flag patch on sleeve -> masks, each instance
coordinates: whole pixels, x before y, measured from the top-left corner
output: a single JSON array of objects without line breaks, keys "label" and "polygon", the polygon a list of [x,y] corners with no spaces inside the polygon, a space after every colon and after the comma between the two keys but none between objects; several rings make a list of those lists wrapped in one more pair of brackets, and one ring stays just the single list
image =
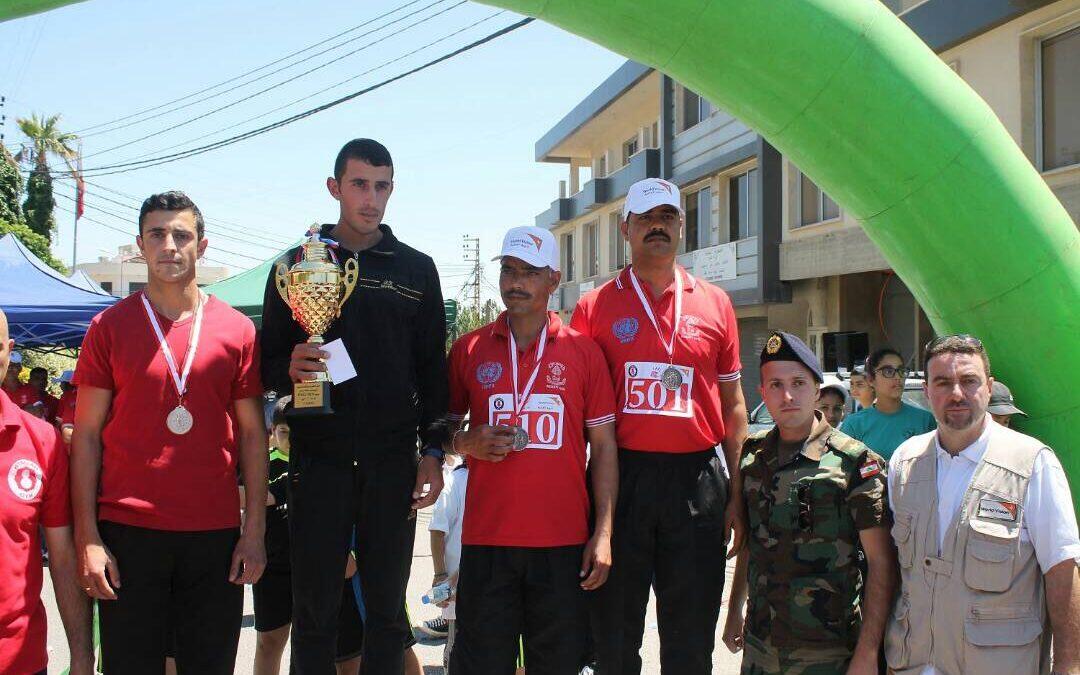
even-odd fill
[{"label": "flag patch on sleeve", "polygon": [[880,464],[877,460],[871,459],[864,463],[859,470],[861,478],[866,479],[879,474],[882,472],[882,468]]}]

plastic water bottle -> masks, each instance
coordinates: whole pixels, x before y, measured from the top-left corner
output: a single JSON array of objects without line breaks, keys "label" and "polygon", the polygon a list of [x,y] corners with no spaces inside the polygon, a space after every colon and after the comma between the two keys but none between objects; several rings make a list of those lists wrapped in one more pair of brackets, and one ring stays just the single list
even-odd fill
[{"label": "plastic water bottle", "polygon": [[445,581],[430,589],[428,593],[421,597],[424,604],[437,604],[447,600],[450,596],[450,588],[449,581]]}]

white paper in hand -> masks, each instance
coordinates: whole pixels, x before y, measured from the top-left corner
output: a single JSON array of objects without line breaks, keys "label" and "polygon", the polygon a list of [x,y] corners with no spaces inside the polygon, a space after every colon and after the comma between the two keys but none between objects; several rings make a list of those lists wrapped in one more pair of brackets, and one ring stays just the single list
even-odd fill
[{"label": "white paper in hand", "polygon": [[330,355],[326,360],[327,371],[332,382],[337,385],[354,378],[357,374],[343,341],[339,338],[323,345],[321,349]]}]

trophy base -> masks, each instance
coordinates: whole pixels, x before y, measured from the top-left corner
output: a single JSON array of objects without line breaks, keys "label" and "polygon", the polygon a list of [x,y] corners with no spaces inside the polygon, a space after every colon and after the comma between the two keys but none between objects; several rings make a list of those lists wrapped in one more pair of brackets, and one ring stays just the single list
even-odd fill
[{"label": "trophy base", "polygon": [[294,383],[292,409],[289,416],[316,416],[332,414],[333,410],[330,401],[330,382],[323,380]]}]

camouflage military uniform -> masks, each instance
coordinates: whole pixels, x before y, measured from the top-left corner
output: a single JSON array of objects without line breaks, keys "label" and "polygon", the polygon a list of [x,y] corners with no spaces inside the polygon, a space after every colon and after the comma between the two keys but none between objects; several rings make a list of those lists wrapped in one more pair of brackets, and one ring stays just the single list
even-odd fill
[{"label": "camouflage military uniform", "polygon": [[829,675],[845,672],[862,624],[859,599],[863,579],[857,563],[859,530],[890,524],[883,459],[861,443],[833,429],[817,412],[815,424],[801,449],[780,442],[778,429],[753,435],[745,442],[741,464],[749,525],[748,601],[742,674]]}]

